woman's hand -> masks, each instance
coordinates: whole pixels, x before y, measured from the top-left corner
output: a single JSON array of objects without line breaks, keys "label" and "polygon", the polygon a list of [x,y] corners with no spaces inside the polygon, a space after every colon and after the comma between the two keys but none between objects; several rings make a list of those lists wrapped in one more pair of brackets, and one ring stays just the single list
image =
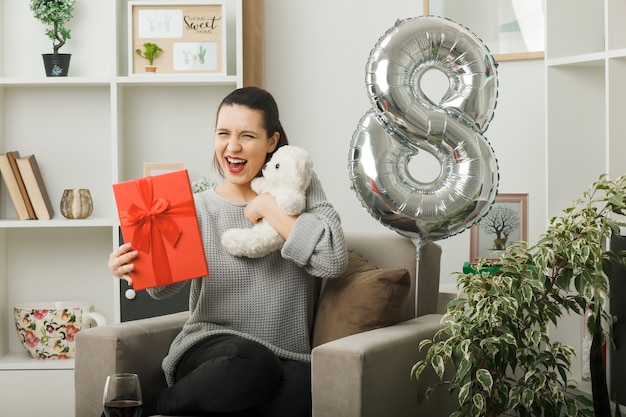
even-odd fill
[{"label": "woman's hand", "polygon": [[275,228],[278,233],[286,240],[291,232],[293,226],[298,217],[297,215],[291,215],[285,212],[278,204],[275,197],[268,193],[263,193],[248,202],[244,211],[245,216],[251,223],[255,224],[264,219]]},{"label": "woman's hand", "polygon": [[267,193],[262,194],[258,195],[247,203],[246,208],[245,206],[244,214],[248,221],[254,224],[258,223],[265,217],[264,214],[266,212],[272,207],[275,209],[280,209],[276,203],[275,198],[271,194]]},{"label": "woman's hand", "polygon": [[108,264],[109,269],[114,276],[119,279],[123,279],[127,281],[129,285],[132,285],[132,280],[131,273],[134,269],[134,264],[130,263],[130,262],[137,257],[137,251],[132,249],[131,243],[125,243],[111,253]]}]

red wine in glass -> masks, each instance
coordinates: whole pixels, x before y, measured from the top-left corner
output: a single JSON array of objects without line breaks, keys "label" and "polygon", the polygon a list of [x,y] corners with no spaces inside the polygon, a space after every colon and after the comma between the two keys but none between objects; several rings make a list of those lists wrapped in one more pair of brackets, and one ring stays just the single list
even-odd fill
[{"label": "red wine in glass", "polygon": [[106,417],[140,417],[142,412],[142,395],[139,380],[136,374],[126,373],[122,374],[109,375],[106,381],[103,399],[104,413]]},{"label": "red wine in glass", "polygon": [[139,401],[133,400],[114,400],[104,404],[104,412],[107,417],[140,417],[142,410],[141,405],[143,404]]}]

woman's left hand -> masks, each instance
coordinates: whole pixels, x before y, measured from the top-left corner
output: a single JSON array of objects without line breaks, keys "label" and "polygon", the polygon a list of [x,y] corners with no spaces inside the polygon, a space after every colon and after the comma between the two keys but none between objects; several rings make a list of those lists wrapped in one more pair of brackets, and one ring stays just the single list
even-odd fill
[{"label": "woman's left hand", "polygon": [[285,212],[278,204],[275,197],[268,193],[264,193],[257,196],[248,203],[244,211],[244,215],[251,223],[255,224],[264,219],[275,228],[278,233],[285,239],[287,239],[295,222],[299,216],[291,215]]},{"label": "woman's left hand", "polygon": [[268,210],[276,209],[280,210],[277,204],[274,196],[268,193],[264,193],[256,196],[255,198],[248,202],[244,212],[245,217],[252,223],[255,224],[261,221],[265,217],[264,213]]}]

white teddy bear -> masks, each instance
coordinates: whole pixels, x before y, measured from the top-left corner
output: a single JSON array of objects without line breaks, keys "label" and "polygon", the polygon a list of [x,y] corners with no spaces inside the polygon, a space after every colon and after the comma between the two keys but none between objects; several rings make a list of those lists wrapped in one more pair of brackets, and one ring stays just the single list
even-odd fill
[{"label": "white teddy bear", "polygon": [[[251,187],[258,194],[269,193],[275,197],[278,205],[286,212],[291,215],[301,214],[306,209],[306,190],[309,184],[313,171],[313,163],[311,157],[304,149],[290,145],[285,145],[278,149],[262,170],[263,176],[252,180]],[[253,258],[263,257],[272,252],[282,248],[284,240],[268,222],[263,219],[249,228],[227,230],[222,236],[222,244],[232,255]]]}]

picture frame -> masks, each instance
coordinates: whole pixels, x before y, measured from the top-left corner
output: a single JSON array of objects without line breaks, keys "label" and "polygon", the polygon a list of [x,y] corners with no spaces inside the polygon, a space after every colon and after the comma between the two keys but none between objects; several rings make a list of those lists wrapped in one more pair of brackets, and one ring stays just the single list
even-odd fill
[{"label": "picture frame", "polygon": [[185,163],[144,163],[144,177],[158,175],[185,169]]},{"label": "picture frame", "polygon": [[495,261],[498,255],[513,243],[528,240],[528,194],[515,193],[511,194],[498,194],[494,203],[487,214],[478,223],[470,228],[470,262],[475,263],[482,258]]},{"label": "picture frame", "polygon": [[[226,75],[226,23],[225,2],[218,0],[193,0],[177,1],[155,0],[137,0],[128,2],[128,75],[186,74],[207,73],[218,75]],[[163,50],[162,54],[154,60],[154,66],[158,67],[156,73],[146,72],[147,60],[136,53],[137,48],[142,51],[144,43],[154,43]]]},{"label": "picture frame", "polygon": [[545,0],[476,0],[472,1],[462,0],[423,0],[423,14],[445,17],[468,28],[478,36],[489,49],[496,61],[504,61],[534,59],[543,59],[545,54]]}]

